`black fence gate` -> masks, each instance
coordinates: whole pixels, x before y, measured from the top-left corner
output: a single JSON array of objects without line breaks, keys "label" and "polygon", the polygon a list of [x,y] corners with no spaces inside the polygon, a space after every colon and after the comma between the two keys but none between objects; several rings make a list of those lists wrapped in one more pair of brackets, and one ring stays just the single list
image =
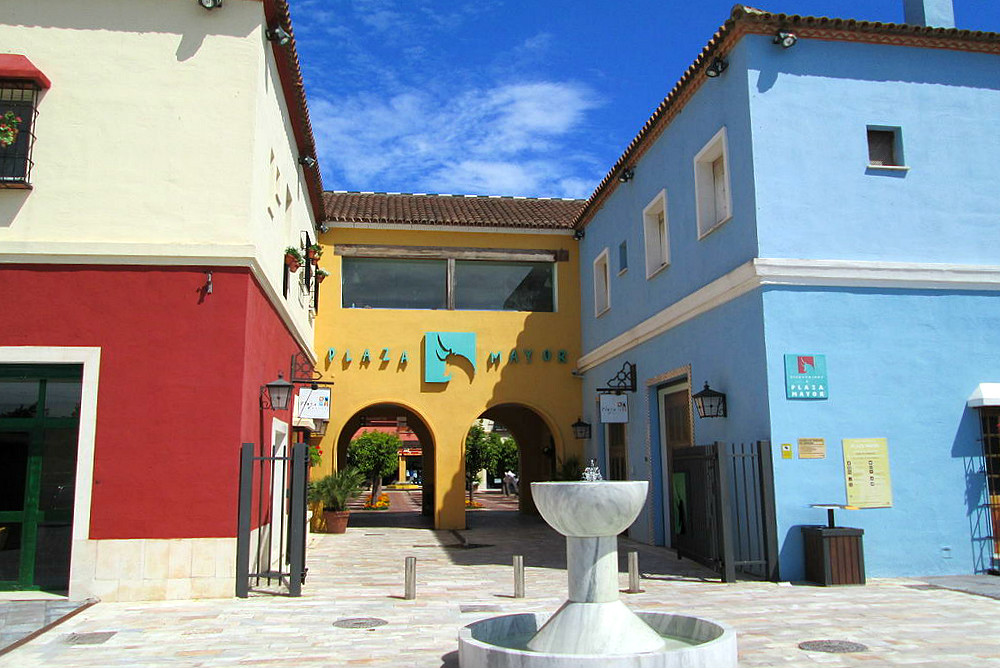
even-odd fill
[{"label": "black fence gate", "polygon": [[678,449],[672,454],[671,507],[673,544],[679,555],[699,562],[717,571],[725,582],[736,581],[737,572],[747,576],[775,581],[779,578],[772,459],[768,440],[737,444],[715,443],[711,445]]},{"label": "black fence gate", "polygon": [[291,456],[278,452],[271,456],[255,456],[253,443],[243,443],[241,448],[236,577],[236,597],[247,598],[250,590],[299,596],[306,577],[305,558],[306,520],[307,448],[306,443],[294,443]]}]

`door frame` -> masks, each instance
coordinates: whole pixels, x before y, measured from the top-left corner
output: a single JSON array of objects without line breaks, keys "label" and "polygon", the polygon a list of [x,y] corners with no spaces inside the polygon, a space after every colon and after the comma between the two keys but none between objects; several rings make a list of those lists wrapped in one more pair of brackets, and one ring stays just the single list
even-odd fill
[{"label": "door frame", "polygon": [[[101,353],[101,347],[62,347],[0,346],[0,364],[75,364],[83,366],[74,498],[72,525],[72,543],[70,559],[70,573],[69,598],[78,597],[77,590],[88,585],[95,573],[84,573],[77,556],[80,542],[89,540],[97,417],[97,407]],[[78,596],[85,596],[85,591]]]},{"label": "door frame", "polygon": [[[672,516],[672,488],[671,471],[672,467],[671,456],[667,440],[668,436],[667,423],[664,407],[664,400],[667,395],[683,392],[687,394],[689,406],[690,402],[691,379],[689,366],[685,368],[656,387],[656,409],[659,428],[659,446],[661,469],[661,486],[662,528],[664,535],[664,546],[673,547]],[[694,427],[693,418],[691,422],[692,444]]]}]

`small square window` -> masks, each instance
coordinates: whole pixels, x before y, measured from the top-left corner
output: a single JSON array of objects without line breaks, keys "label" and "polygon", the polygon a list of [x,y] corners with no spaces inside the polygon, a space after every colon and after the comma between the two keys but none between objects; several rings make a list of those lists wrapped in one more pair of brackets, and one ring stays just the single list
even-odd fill
[{"label": "small square window", "polygon": [[619,275],[625,273],[628,268],[628,262],[627,241],[622,241],[619,246],[619,267],[618,271]]},{"label": "small square window", "polygon": [[901,136],[899,128],[879,126],[867,126],[867,135],[869,166],[874,167],[903,167],[905,164],[903,160]]}]

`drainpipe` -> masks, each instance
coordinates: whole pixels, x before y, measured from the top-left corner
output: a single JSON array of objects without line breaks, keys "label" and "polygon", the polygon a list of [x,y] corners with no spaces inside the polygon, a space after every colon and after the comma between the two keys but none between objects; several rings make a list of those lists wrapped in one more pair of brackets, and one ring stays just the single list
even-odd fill
[{"label": "drainpipe", "polygon": [[953,0],[904,0],[904,23],[912,25],[945,28],[955,28]]}]

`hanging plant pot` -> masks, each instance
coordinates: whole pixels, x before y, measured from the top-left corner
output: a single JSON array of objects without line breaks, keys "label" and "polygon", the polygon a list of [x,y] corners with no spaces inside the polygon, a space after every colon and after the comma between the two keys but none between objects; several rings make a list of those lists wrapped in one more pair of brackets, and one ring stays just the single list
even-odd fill
[{"label": "hanging plant pot", "polygon": [[316,279],[317,283],[322,283],[326,279],[329,274],[321,269],[316,272]]},{"label": "hanging plant pot", "polygon": [[318,264],[318,262],[323,253],[323,247],[319,244],[313,244],[308,246],[306,250],[307,256],[310,262],[314,265]]},{"label": "hanging plant pot", "polygon": [[300,252],[295,247],[287,247],[285,251],[284,261],[290,272],[296,272],[301,266],[304,260]]}]

